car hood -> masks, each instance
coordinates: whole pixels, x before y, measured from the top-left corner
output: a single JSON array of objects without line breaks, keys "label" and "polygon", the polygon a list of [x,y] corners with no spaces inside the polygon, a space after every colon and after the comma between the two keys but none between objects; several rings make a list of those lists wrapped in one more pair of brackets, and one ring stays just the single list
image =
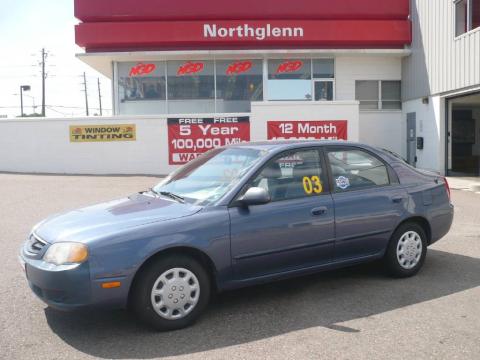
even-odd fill
[{"label": "car hood", "polygon": [[115,200],[52,216],[39,224],[34,229],[35,234],[48,243],[66,241],[87,242],[91,240],[117,233],[124,229],[161,221],[165,221],[192,215],[200,211],[202,207],[189,204],[184,204],[168,199],[141,194],[136,194],[126,198]]}]

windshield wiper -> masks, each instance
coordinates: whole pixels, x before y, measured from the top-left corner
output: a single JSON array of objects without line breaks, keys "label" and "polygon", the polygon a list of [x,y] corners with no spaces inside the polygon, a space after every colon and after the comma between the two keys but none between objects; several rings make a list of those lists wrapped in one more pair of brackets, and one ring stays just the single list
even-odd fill
[{"label": "windshield wiper", "polygon": [[185,203],[185,199],[182,197],[176,194],[166,191],[162,191],[158,192],[154,191],[156,193],[165,196],[169,197],[181,203]]},{"label": "windshield wiper", "polygon": [[160,194],[153,189],[154,188],[150,188],[147,190],[138,192],[141,194],[146,194],[151,193],[156,196],[157,196]]}]

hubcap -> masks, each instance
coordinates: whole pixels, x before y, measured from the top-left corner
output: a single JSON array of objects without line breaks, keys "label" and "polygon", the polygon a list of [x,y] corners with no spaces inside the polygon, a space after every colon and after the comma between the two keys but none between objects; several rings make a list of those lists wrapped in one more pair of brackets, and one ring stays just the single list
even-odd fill
[{"label": "hubcap", "polygon": [[172,268],[161,274],[155,282],[151,292],[151,300],[153,308],[160,317],[170,320],[174,320],[182,318],[189,314],[198,303],[200,292],[200,287],[197,277],[190,270],[182,268]]},{"label": "hubcap", "polygon": [[417,265],[421,257],[422,253],[422,241],[420,236],[417,232],[413,231],[409,231],[404,233],[400,239],[397,246],[397,258],[400,265],[405,269],[411,269]]}]

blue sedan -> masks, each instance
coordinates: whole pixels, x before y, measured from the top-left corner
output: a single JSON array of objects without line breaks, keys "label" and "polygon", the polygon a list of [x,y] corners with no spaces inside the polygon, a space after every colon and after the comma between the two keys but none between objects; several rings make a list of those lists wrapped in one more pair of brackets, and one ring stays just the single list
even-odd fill
[{"label": "blue sedan", "polygon": [[130,307],[141,320],[160,330],[178,329],[191,324],[205,309],[213,292],[220,291],[382,259],[387,270],[395,277],[407,277],[416,274],[424,263],[428,246],[441,239],[449,230],[454,216],[447,179],[435,174],[413,168],[393,153],[357,143],[324,141],[280,142],[246,143],[214,149],[182,167],[151,189],[120,199],[53,216],[34,226],[21,251],[21,260],[24,264],[29,285],[35,294],[51,307],[65,310],[92,307]]}]

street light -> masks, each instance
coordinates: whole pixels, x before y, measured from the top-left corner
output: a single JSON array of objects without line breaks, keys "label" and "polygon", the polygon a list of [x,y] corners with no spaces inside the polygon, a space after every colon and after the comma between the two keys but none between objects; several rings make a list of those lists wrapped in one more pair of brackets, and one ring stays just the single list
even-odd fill
[{"label": "street light", "polygon": [[31,87],[30,85],[22,85],[20,86],[20,90],[21,108],[21,117],[24,117],[23,106],[23,91],[30,91]]}]

